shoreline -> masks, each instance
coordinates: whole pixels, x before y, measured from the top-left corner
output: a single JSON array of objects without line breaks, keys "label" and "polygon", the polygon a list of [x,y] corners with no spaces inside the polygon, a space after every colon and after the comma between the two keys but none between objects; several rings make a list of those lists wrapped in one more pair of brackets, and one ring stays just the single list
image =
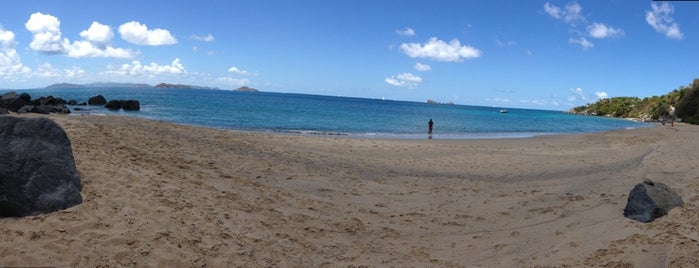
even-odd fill
[{"label": "shoreline", "polygon": [[[213,129],[237,132],[266,134],[277,135],[294,135],[312,137],[341,137],[363,139],[372,139],[421,140],[425,139],[446,140],[482,140],[515,139],[524,139],[542,136],[569,135],[580,135],[602,133],[609,131],[624,130],[630,130],[642,128],[656,127],[660,126],[660,122],[640,122],[646,125],[630,128],[623,128],[590,132],[494,132],[452,133],[381,133],[359,133],[330,131],[310,130],[284,130],[262,129],[257,130],[253,129],[240,129],[175,122],[168,121],[164,119],[153,119],[137,116],[122,114],[90,113],[74,113],[67,116],[111,116],[135,118],[145,120],[150,120],[160,122],[202,128]],[[125,113],[138,113],[134,112],[126,111]]]},{"label": "shoreline", "polygon": [[[680,124],[673,128],[656,127],[587,134],[541,136],[526,139],[446,140],[359,139],[340,136],[305,136],[223,130],[128,117],[78,116],[50,115],[69,135],[83,187],[83,204],[63,211],[33,217],[0,219],[2,266],[54,265],[59,266],[299,266],[475,266],[498,267],[567,266],[686,266],[699,261],[699,238],[693,228],[699,223],[699,186],[697,126]],[[681,195],[686,205],[647,225],[622,217],[628,191],[645,178],[667,184]]]}]

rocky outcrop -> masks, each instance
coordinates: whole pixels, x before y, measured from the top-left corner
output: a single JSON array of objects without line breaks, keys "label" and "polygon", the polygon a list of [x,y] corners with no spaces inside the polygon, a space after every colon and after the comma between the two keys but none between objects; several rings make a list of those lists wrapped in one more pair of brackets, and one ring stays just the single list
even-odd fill
[{"label": "rocky outcrop", "polygon": [[21,108],[26,105],[30,103],[31,97],[26,93],[18,94],[15,92],[10,92],[3,94],[0,98],[0,106],[14,112],[17,112]]},{"label": "rocky outcrop", "polygon": [[88,105],[104,105],[108,102],[107,101],[102,95],[99,95],[91,97],[88,100]]},{"label": "rocky outcrop", "polygon": [[630,192],[624,212],[625,217],[642,222],[650,222],[657,218],[664,216],[674,207],[683,206],[683,202],[680,196],[666,185],[662,183],[653,182],[650,180],[645,180],[644,182],[636,185]]},{"label": "rocky outcrop", "polygon": [[136,100],[126,100],[122,102],[122,108],[125,110],[136,111],[140,110],[140,102]]},{"label": "rocky outcrop", "polygon": [[112,110],[118,110],[122,109],[132,111],[136,111],[140,110],[140,102],[136,100],[110,100],[105,106],[105,108]]},{"label": "rocky outcrop", "polygon": [[43,114],[56,113],[67,114],[71,112],[66,105],[69,102],[60,98],[56,98],[52,96],[45,97],[41,97],[38,99],[32,100],[30,96],[26,93],[18,94],[14,92],[8,92],[0,97],[0,108],[4,108],[10,111],[18,113],[39,113]]},{"label": "rocky outcrop", "polygon": [[105,104],[105,108],[112,110],[120,110],[122,107],[122,102],[119,100],[111,100]]},{"label": "rocky outcrop", "polygon": [[9,116],[1,116],[0,121],[0,216],[5,217],[9,216],[16,217],[46,213],[67,208],[82,203],[82,199],[80,194],[81,184],[75,165],[70,142],[66,134],[58,124],[46,118],[20,118]]}]

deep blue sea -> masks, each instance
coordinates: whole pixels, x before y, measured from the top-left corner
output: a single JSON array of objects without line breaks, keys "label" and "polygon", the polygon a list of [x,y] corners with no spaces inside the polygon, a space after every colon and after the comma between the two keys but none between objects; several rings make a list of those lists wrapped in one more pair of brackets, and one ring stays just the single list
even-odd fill
[{"label": "deep blue sea", "polygon": [[[26,92],[34,98],[50,95],[68,100],[74,99],[79,102],[87,102],[89,97],[101,94],[107,99],[135,99],[141,102],[141,110],[137,112],[111,111],[99,106],[80,106],[70,107],[74,114],[86,114],[124,115],[183,124],[235,130],[293,133],[312,135],[345,135],[359,137],[427,139],[427,123],[430,118],[434,121],[433,139],[463,139],[486,138],[527,137],[538,135],[599,132],[609,130],[645,127],[649,125],[628,120],[597,117],[571,115],[564,112],[508,108],[506,113],[500,113],[502,108],[435,104],[399,101],[297,94],[260,92],[254,93],[213,90],[135,88],[81,88],[76,89],[43,89],[13,90],[19,93]],[[0,94],[9,91],[0,89]],[[76,112],[76,107],[85,108]]]}]

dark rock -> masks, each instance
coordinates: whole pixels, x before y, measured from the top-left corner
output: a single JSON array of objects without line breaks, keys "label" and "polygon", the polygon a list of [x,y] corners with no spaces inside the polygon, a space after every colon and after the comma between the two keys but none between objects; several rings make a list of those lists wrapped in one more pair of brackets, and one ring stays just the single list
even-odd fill
[{"label": "dark rock", "polygon": [[41,97],[35,100],[31,101],[32,104],[36,106],[45,105],[66,105],[67,103],[68,102],[60,98],[56,98],[52,96],[47,96],[49,97]]},{"label": "dark rock", "polygon": [[10,116],[1,116],[0,121],[0,216],[5,217],[9,216],[16,217],[46,213],[67,208],[82,203],[80,179],[77,172],[72,152],[70,140],[58,124],[46,118],[21,118]]},{"label": "dark rock", "polygon": [[82,103],[78,103],[77,105],[81,106],[85,106],[89,105],[85,102],[80,102]]},{"label": "dark rock", "polygon": [[9,114],[9,110],[5,108],[1,107],[0,108],[0,114]]},{"label": "dark rock", "polygon": [[19,114],[31,113],[34,109],[34,106],[32,105],[25,105],[16,111]]},{"label": "dark rock", "polygon": [[105,106],[105,108],[112,110],[118,110],[123,108],[125,110],[136,111],[140,110],[140,105],[139,101],[135,100],[110,100]]},{"label": "dark rock", "polygon": [[45,105],[39,105],[38,106],[34,106],[32,107],[34,108],[29,111],[33,113],[46,114],[50,114],[51,112],[51,106]]},{"label": "dark rock", "polygon": [[74,106],[79,104],[78,103],[76,100],[69,100],[67,104],[70,105]]},{"label": "dark rock", "polygon": [[680,196],[666,185],[662,183],[656,183],[646,179],[644,182],[636,185],[630,192],[624,212],[624,216],[628,218],[643,222],[650,222],[657,218],[664,216],[674,207],[683,206],[683,202]]},{"label": "dark rock", "polygon": [[97,96],[90,97],[88,100],[88,104],[91,105],[103,105],[107,104],[107,100],[101,95],[97,95]]},{"label": "dark rock", "polygon": [[139,101],[135,100],[124,100],[126,101],[122,101],[122,108],[125,110],[136,111],[140,110],[140,105]]},{"label": "dark rock", "polygon": [[21,108],[26,105],[31,101],[31,97],[26,93],[18,94],[15,92],[9,92],[4,94],[0,98],[0,107],[3,107],[11,111],[16,112]]},{"label": "dark rock", "polygon": [[110,101],[106,103],[105,108],[112,110],[118,110],[122,108],[122,101],[118,100],[110,100]]}]

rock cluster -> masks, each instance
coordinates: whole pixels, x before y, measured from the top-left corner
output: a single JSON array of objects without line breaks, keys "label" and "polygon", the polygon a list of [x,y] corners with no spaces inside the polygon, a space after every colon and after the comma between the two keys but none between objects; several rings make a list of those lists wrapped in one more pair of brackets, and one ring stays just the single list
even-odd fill
[{"label": "rock cluster", "polygon": [[18,217],[46,213],[67,208],[82,203],[80,179],[76,169],[71,147],[71,143],[66,134],[59,125],[47,118],[26,118],[7,116],[0,116],[0,217]]},{"label": "rock cluster", "polygon": [[10,111],[18,113],[34,113],[47,114],[51,113],[68,114],[71,112],[66,105],[75,105],[78,103],[73,100],[69,101],[51,96],[46,97],[42,97],[38,99],[32,100],[29,94],[25,93],[19,94],[15,92],[9,92],[0,96],[0,114],[7,113]]},{"label": "rock cluster", "polygon": [[[74,100],[67,101],[63,99],[50,96],[46,97],[42,97],[32,100],[29,94],[25,93],[8,92],[0,96],[0,114],[7,114],[11,112],[22,114],[23,113],[32,113],[49,114],[51,113],[66,114],[72,113],[66,105],[102,105],[106,108],[112,110],[118,110],[122,109],[130,111],[140,111],[140,102],[137,100],[110,100],[108,103],[104,96],[100,95],[90,97],[87,103],[79,103]],[[82,110],[77,107],[76,110]]]}]

